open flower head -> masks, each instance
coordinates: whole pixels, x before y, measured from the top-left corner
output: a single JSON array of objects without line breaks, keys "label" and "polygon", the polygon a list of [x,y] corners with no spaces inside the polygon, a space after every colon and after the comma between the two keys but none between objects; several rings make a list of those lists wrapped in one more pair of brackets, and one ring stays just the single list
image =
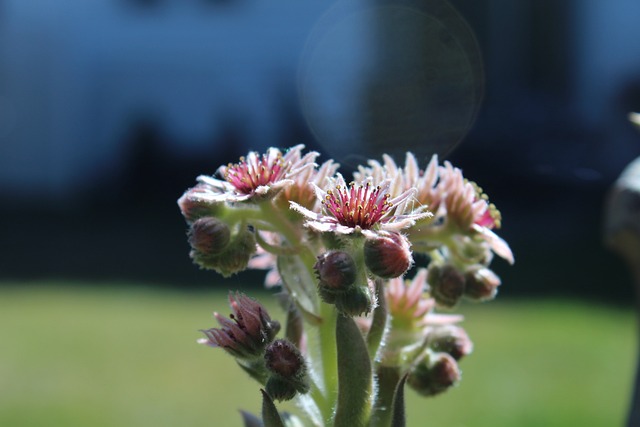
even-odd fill
[{"label": "open flower head", "polygon": [[421,170],[413,153],[407,153],[404,166],[398,166],[390,155],[383,155],[383,163],[370,159],[367,167],[361,166],[355,175],[357,179],[363,179],[390,180],[389,192],[393,195],[415,189],[413,197],[416,203],[427,207],[435,216],[434,224],[454,226],[461,233],[477,236],[486,241],[494,252],[513,264],[513,255],[507,243],[492,231],[501,227],[501,216],[496,206],[488,201],[488,197],[478,185],[464,178],[461,170],[452,166],[450,162],[445,161],[443,165],[439,165],[437,156],[433,155],[425,170]]},{"label": "open flower head", "polygon": [[238,163],[220,167],[217,173],[224,179],[220,179],[210,176],[202,175],[197,178],[200,183],[208,186],[209,192],[202,192],[201,198],[210,202],[241,202],[249,200],[258,200],[275,197],[281,190],[294,183],[293,178],[307,169],[311,169],[315,166],[314,162],[319,153],[312,152],[302,155],[303,145],[298,145],[291,148],[284,154],[277,148],[269,148],[266,153],[261,155],[255,152],[250,152],[246,157],[242,157]]},{"label": "open flower head", "polygon": [[312,211],[292,201],[291,208],[301,213],[306,219],[306,226],[318,232],[331,232],[345,235],[360,233],[368,237],[376,237],[379,231],[391,231],[395,232],[413,225],[420,219],[431,216],[431,213],[421,208],[414,210],[410,208],[411,204],[405,203],[415,193],[415,189],[410,189],[395,197],[390,196],[389,189],[391,181],[387,179],[376,185],[371,177],[359,183],[353,182],[347,185],[342,175],[338,173],[335,178],[326,178],[329,183],[327,191],[315,185],[316,195],[321,203],[321,212]]},{"label": "open flower head", "polygon": [[329,159],[317,168],[307,168],[301,172],[292,177],[293,183],[285,188],[280,194],[277,200],[283,202],[281,206],[285,209],[289,207],[289,202],[294,202],[310,210],[315,211],[319,203],[316,195],[314,186],[320,185],[336,173],[339,164]]}]

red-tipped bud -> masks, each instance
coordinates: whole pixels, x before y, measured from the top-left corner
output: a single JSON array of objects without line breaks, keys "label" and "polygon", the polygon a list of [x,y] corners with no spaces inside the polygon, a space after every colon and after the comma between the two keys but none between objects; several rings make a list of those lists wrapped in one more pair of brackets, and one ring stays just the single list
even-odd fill
[{"label": "red-tipped bud", "polygon": [[498,287],[501,283],[500,278],[491,270],[484,267],[472,269],[465,274],[466,283],[464,296],[473,301],[485,301],[494,299],[498,291]]},{"label": "red-tipped bud", "polygon": [[229,243],[231,234],[229,227],[224,223],[216,218],[208,216],[206,217],[201,217],[191,224],[188,235],[188,240],[192,248],[205,256],[219,254],[225,250]]},{"label": "red-tipped bud", "polygon": [[471,353],[473,349],[473,345],[469,337],[464,329],[458,326],[449,325],[434,328],[429,334],[428,339],[428,344],[430,348],[436,352],[442,352],[451,355],[455,360],[459,360],[463,357]]},{"label": "red-tipped bud", "polygon": [[307,393],[309,390],[309,382],[305,360],[295,345],[285,339],[280,339],[275,341],[266,348],[264,359],[266,367],[271,373],[265,387],[268,394],[275,400],[289,400],[293,398],[296,393]]},{"label": "red-tipped bud", "polygon": [[429,265],[427,280],[430,287],[430,292],[437,304],[443,307],[451,308],[456,305],[464,293],[465,289],[465,277],[454,267],[450,265],[438,266]]},{"label": "red-tipped bud", "polygon": [[319,282],[319,287],[336,292],[344,291],[355,283],[357,272],[357,268],[354,260],[347,252],[339,251],[330,251],[319,256],[314,266]]},{"label": "red-tipped bud", "polygon": [[413,260],[409,243],[406,237],[398,233],[390,233],[386,235],[368,239],[364,243],[364,257],[367,268],[376,276],[387,279],[399,277],[406,273],[413,263]]},{"label": "red-tipped bud", "polygon": [[459,382],[461,375],[456,360],[448,354],[444,353],[435,353],[428,356],[410,372],[407,381],[410,387],[423,396],[433,396],[442,393]]}]

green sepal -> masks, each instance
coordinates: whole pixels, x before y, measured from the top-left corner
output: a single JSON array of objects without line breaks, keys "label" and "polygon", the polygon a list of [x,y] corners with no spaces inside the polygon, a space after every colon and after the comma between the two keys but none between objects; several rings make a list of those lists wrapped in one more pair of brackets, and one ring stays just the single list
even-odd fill
[{"label": "green sepal", "polygon": [[241,368],[250,376],[262,385],[265,385],[269,376],[269,373],[265,366],[263,357],[260,357],[252,360],[236,359],[236,361]]},{"label": "green sepal", "polygon": [[338,365],[338,397],[334,423],[334,427],[363,427],[367,426],[370,414],[370,400],[372,393],[372,368],[366,343],[354,320],[350,317],[338,314],[336,324],[337,359]]},{"label": "green sepal", "polygon": [[244,427],[264,427],[264,423],[259,418],[252,414],[243,410],[240,410],[241,415],[243,420]]},{"label": "green sepal", "polygon": [[400,381],[397,386],[394,394],[393,403],[393,411],[392,422],[391,427],[406,427],[406,415],[404,397],[404,388],[405,384],[408,374],[405,374]]},{"label": "green sepal", "polygon": [[273,401],[269,395],[261,388],[261,392],[263,397],[262,404],[262,416],[264,424],[264,427],[286,427]]}]

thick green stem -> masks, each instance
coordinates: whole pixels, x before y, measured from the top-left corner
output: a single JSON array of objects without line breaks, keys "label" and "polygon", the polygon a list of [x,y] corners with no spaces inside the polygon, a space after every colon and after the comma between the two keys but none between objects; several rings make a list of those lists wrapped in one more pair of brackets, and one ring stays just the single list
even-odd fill
[{"label": "thick green stem", "polygon": [[374,361],[379,348],[386,328],[387,316],[386,297],[385,299],[383,279],[375,279],[375,289],[377,301],[377,305],[373,312],[371,326],[367,335],[367,342],[370,358]]},{"label": "thick green stem", "polygon": [[336,323],[336,333],[338,369],[338,399],[334,423],[334,427],[367,427],[371,411],[372,385],[372,369],[367,347],[363,337],[353,318],[342,315],[338,315]]},{"label": "thick green stem", "polygon": [[318,333],[321,356],[322,372],[326,403],[326,407],[320,409],[328,426],[333,416],[333,411],[336,403],[338,392],[338,383],[337,350],[335,337],[336,323],[336,311],[332,305],[320,301],[320,314],[323,320],[318,327]]},{"label": "thick green stem", "polygon": [[392,426],[394,397],[398,384],[402,378],[399,366],[383,366],[379,365],[376,370],[377,388],[377,393],[371,418],[370,427],[388,427]]}]

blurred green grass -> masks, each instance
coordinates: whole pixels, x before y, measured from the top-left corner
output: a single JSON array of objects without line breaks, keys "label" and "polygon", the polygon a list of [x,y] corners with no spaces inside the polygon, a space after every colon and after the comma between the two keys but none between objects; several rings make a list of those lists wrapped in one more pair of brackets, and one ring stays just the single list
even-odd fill
[{"label": "blurred green grass", "polygon": [[[185,293],[136,286],[104,288],[4,284],[0,294],[0,425],[9,427],[76,426],[142,427],[149,426],[241,426],[238,408],[258,413],[260,405],[258,389],[223,352],[194,344],[200,329],[213,326],[212,311],[228,312],[225,292]],[[475,344],[474,354],[461,362],[463,380],[460,386],[437,398],[424,399],[408,391],[408,426],[483,427],[510,427],[587,425],[594,427],[622,426],[630,393],[636,353],[635,315],[632,310],[565,300],[499,301],[479,306],[463,305],[459,311],[466,315],[465,326]],[[273,298],[265,293],[251,294],[273,307]],[[277,308],[271,308],[272,317],[281,317]]]}]

